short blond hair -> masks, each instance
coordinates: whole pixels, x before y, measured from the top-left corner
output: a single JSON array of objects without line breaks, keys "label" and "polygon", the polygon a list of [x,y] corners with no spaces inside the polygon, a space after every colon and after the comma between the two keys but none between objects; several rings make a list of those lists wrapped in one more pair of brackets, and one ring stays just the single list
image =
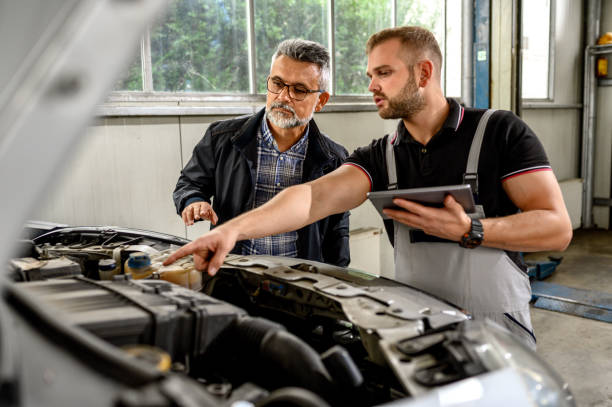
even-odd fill
[{"label": "short blond hair", "polygon": [[[404,48],[417,53],[417,58],[427,57],[432,60],[439,76],[441,72],[442,60],[442,55],[440,48],[436,39],[432,32],[424,28],[416,26],[404,26],[384,29],[372,35],[367,42],[366,47],[367,55],[374,48],[382,43],[395,38],[399,39]],[[406,61],[407,65],[411,65],[417,61]]]}]

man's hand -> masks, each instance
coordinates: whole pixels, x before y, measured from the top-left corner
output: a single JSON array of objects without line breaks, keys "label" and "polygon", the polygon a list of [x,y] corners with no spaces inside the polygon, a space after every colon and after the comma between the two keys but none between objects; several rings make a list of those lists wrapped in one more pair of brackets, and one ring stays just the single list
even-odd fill
[{"label": "man's hand", "polygon": [[235,245],[237,235],[227,230],[223,230],[223,226],[210,232],[183,246],[169,256],[162,264],[166,266],[183,257],[193,254],[195,268],[200,271],[207,271],[211,276],[215,275],[223,263],[226,256]]},{"label": "man's hand", "polygon": [[406,225],[423,230],[427,234],[454,241],[460,241],[462,236],[470,230],[471,220],[462,207],[451,195],[447,195],[444,200],[444,208],[439,208],[429,207],[410,201],[397,198],[393,200],[394,204],[403,209],[384,209],[383,212],[389,217]]},{"label": "man's hand", "polygon": [[201,220],[209,220],[214,225],[216,225],[218,221],[218,217],[214,211],[209,203],[204,201],[199,201],[190,204],[183,210],[181,215],[184,222],[186,226],[190,226],[194,224],[194,221]]}]

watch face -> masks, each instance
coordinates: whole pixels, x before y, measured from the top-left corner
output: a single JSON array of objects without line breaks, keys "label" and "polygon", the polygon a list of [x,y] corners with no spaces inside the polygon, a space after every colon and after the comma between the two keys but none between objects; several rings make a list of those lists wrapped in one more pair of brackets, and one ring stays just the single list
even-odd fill
[{"label": "watch face", "polygon": [[473,248],[477,247],[481,244],[482,240],[481,238],[467,237],[463,237],[461,242],[461,246],[467,248]]}]

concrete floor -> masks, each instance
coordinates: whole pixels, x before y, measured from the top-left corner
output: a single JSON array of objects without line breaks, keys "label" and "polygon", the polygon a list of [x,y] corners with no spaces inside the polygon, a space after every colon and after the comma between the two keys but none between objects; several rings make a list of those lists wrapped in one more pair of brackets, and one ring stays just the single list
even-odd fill
[{"label": "concrete floor", "polygon": [[[569,384],[579,406],[598,407],[612,407],[612,324],[532,307],[532,320],[538,343],[538,352],[562,377]],[[525,256],[527,260],[545,260],[549,254],[562,255],[564,259],[553,275],[544,281],[576,288],[612,293],[612,231],[598,230],[577,230],[568,249],[562,253],[534,253]]]}]

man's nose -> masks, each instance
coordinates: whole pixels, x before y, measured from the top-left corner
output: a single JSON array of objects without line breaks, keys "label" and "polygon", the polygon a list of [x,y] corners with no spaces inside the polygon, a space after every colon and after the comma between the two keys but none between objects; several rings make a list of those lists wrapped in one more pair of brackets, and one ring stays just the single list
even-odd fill
[{"label": "man's nose", "polygon": [[292,99],[290,95],[289,88],[288,86],[284,86],[280,93],[278,95],[278,99],[284,100],[291,101]]},{"label": "man's nose", "polygon": [[371,79],[370,77],[370,84],[369,82],[368,90],[373,93],[379,90],[380,90],[379,86],[376,80],[372,77]]}]

